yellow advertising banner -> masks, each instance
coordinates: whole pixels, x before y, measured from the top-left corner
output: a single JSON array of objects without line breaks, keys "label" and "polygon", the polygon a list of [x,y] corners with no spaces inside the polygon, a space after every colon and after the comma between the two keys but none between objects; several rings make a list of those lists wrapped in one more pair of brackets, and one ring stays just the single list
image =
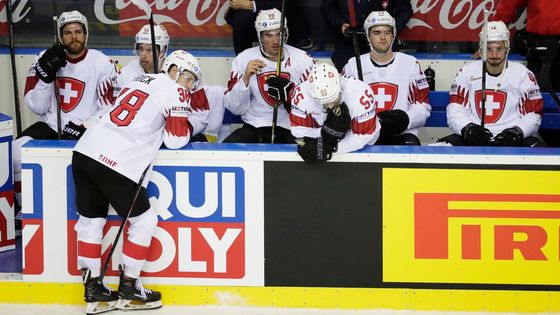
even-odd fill
[{"label": "yellow advertising banner", "polygon": [[551,170],[418,169],[405,168],[384,168],[383,176],[383,282],[531,285],[560,285],[560,172]]}]

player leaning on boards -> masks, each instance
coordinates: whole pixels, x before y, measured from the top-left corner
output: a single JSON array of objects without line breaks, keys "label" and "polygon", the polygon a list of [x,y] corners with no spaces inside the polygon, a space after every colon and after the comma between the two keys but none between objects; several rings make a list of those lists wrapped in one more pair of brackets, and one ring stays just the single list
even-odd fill
[{"label": "player leaning on boards", "polygon": [[500,21],[488,22],[487,39],[488,45],[484,48],[484,32],[480,31],[480,49],[487,49],[486,76],[486,95],[484,123],[481,127],[482,61],[475,61],[463,66],[455,78],[450,90],[450,103],[446,108],[448,125],[455,133],[438,140],[455,146],[515,146],[536,147],[547,146],[537,136],[537,132],[541,123],[543,112],[543,101],[540,90],[535,77],[524,65],[507,60],[509,49],[509,31],[506,25]]},{"label": "player leaning on boards", "polygon": [[[374,11],[369,14],[364,23],[364,30],[368,37],[371,52],[360,55],[360,61],[363,72],[363,81],[370,85],[374,93],[374,97],[376,101],[377,113],[381,126],[381,133],[375,145],[421,145],[418,136],[418,129],[424,126],[431,112],[431,107],[428,100],[429,87],[425,76],[416,58],[400,52],[393,52],[392,46],[397,34],[395,20],[387,11]],[[355,78],[359,78],[355,56],[346,63],[342,73]]]},{"label": "player leaning on boards", "polygon": [[[142,183],[138,183],[144,171],[150,167],[162,143],[168,148],[175,149],[185,146],[190,140],[192,130],[191,111],[186,89],[188,81],[186,52],[178,50],[167,56],[160,74],[147,74],[136,77],[124,87],[114,106],[89,128],[75,146],[72,159],[72,167],[76,191],[76,203],[79,219],[75,226],[78,242],[78,265],[81,269],[85,290],[84,295],[88,314],[95,314],[117,308],[125,310],[156,308],[161,306],[161,294],[143,287],[139,277],[148,254],[150,243],[158,222],[156,211],[150,206],[145,187],[149,181],[148,175]],[[101,272],[101,243],[110,203],[121,217],[126,218],[130,210],[128,231],[123,238],[122,261],[124,268],[120,268],[120,280],[118,292],[113,292],[99,279]],[[133,199],[140,188],[137,200]]]},{"label": "player leaning on boards", "polygon": [[[45,51],[39,53],[29,71],[26,81],[24,97],[26,103],[30,110],[39,116],[39,121],[24,130],[17,140],[13,144],[14,175],[16,196],[17,201],[21,206],[21,147],[31,139],[57,139],[57,108],[60,103],[61,111],[61,125],[64,126],[62,139],[77,139],[85,129],[82,124],[99,111],[113,104],[113,88],[116,78],[116,68],[113,61],[98,50],[86,48],[89,33],[87,19],[79,11],[69,11],[61,14],[57,21],[57,36],[61,44],[56,44]],[[59,100],[56,99],[54,84],[55,79],[59,86]]]},{"label": "player leaning on boards", "polygon": [[334,66],[320,62],[312,68],[308,80],[295,87],[291,93],[291,131],[296,139],[298,153],[304,161],[311,164],[330,160],[333,153],[344,153],[359,150],[365,146],[374,144],[380,134],[375,105],[371,88],[366,84],[356,79],[340,75]]},{"label": "player leaning on boards", "polygon": [[[234,131],[222,142],[245,143],[271,143],[271,137],[274,107],[277,106],[278,100],[270,96],[268,91],[271,85],[275,85],[277,90],[285,90],[285,87],[293,83],[299,83],[305,80],[309,74],[309,70],[315,62],[305,51],[285,44],[288,34],[288,28],[284,25],[284,41],[281,43],[281,12],[276,9],[262,10],[258,13],[255,23],[260,46],[247,49],[241,53],[233,60],[231,74],[224,100],[226,108],[235,115],[240,115],[244,123],[242,127]],[[275,143],[294,143],[294,139],[290,132],[289,109],[289,103],[278,107],[277,125],[275,129]],[[278,54],[282,44],[283,46],[280,76],[276,76]]]}]

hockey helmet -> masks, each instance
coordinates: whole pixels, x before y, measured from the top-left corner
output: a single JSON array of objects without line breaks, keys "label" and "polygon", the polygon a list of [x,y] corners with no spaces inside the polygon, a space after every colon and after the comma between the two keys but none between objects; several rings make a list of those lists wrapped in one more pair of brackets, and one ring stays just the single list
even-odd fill
[{"label": "hockey helmet", "polygon": [[[160,60],[164,59],[167,54],[168,45],[170,40],[168,33],[164,26],[159,24],[154,26],[155,38],[155,43],[159,48],[159,52]],[[136,49],[138,48],[138,44],[151,44],[152,42],[150,24],[146,24],[138,32],[135,37],[135,42],[134,53],[136,56]]]},{"label": "hockey helmet", "polygon": [[340,75],[335,67],[326,63],[318,63],[310,70],[309,83],[310,94],[317,103],[324,105],[334,102],[339,98],[341,91]]},{"label": "hockey helmet", "polygon": [[202,74],[198,59],[192,55],[193,54],[187,52],[185,56],[185,70],[189,71],[191,73],[195,76],[195,80],[193,83],[192,89],[194,90],[198,89],[199,86],[201,82]]},{"label": "hockey helmet", "polygon": [[[257,33],[259,44],[262,48],[261,36],[261,32],[271,30],[280,29],[281,25],[281,12],[277,9],[270,9],[268,10],[263,10],[259,11],[255,21],[255,28]],[[289,35],[286,18],[284,18],[284,45],[287,40]]]},{"label": "hockey helmet", "polygon": [[396,37],[396,24],[395,19],[391,16],[389,12],[385,11],[372,11],[368,16],[364,22],[364,30],[369,44],[371,49],[375,52],[379,54],[385,54],[388,52],[382,53],[378,52],[373,49],[373,45],[370,40],[369,31],[371,27],[378,26],[390,26],[393,31],[393,39],[391,45],[391,47]]},{"label": "hockey helmet", "polygon": [[[507,26],[504,22],[500,21],[492,21],[488,23],[486,37],[488,42],[501,41],[505,41],[506,48],[509,48],[509,40],[510,34],[509,30]],[[484,30],[481,31],[479,35],[480,41],[480,46],[483,47],[484,37]]]},{"label": "hockey helmet", "polygon": [[87,45],[88,33],[89,35],[87,18],[77,10],[72,11],[67,11],[62,13],[57,20],[58,39],[62,44],[62,29],[66,24],[75,23],[80,23],[84,29],[85,35],[85,45]]},{"label": "hockey helmet", "polygon": [[[200,81],[200,77],[198,77],[196,73],[191,70],[196,65],[196,68],[199,69],[197,60],[195,65],[195,63],[192,61],[197,59],[189,53],[183,50],[176,50],[169,54],[166,58],[163,64],[162,68],[162,72],[166,73],[168,74],[171,67],[175,64],[178,68],[178,71],[174,81],[176,81],[179,79],[179,75],[187,71],[192,72],[195,76],[198,82]],[[200,74],[200,70],[198,71]]]}]

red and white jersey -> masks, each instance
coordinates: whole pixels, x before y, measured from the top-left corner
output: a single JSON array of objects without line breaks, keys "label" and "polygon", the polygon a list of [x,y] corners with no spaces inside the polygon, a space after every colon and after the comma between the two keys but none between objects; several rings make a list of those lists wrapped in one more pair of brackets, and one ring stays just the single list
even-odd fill
[{"label": "red and white jersey", "polygon": [[[385,65],[377,65],[372,61],[369,53],[360,56],[364,82],[370,85],[374,93],[374,98],[376,103],[377,113],[386,110],[400,109],[406,112],[409,118],[409,124],[407,128],[403,133],[410,133],[418,135],[418,128],[423,127],[431,112],[431,107],[428,100],[429,86],[425,76],[421,69],[420,65],[415,57],[395,51],[393,60]],[[348,62],[341,73],[358,79],[358,74],[356,62],[356,58],[352,57]]]},{"label": "red and white jersey", "polygon": [[204,133],[217,137],[219,136],[220,131],[222,127],[225,110],[224,103],[224,93],[227,89],[225,87],[216,85],[203,85],[204,90],[208,99],[210,107],[210,111],[208,117],[208,123]]},{"label": "red and white jersey", "polygon": [[[341,76],[341,101],[347,105],[351,119],[351,127],[347,132],[344,138],[339,142],[337,153],[344,153],[358,150],[362,148],[366,145],[373,145],[377,140],[379,136],[380,126],[376,114],[376,108],[372,90],[368,85],[354,78]],[[327,113],[323,105],[316,102],[311,96],[309,92],[309,82],[305,81],[292,90],[292,104],[290,116],[291,124],[291,132],[297,138],[308,137],[317,138],[321,137],[321,129],[322,125],[326,119]]]},{"label": "red and white jersey", "polygon": [[[269,76],[276,75],[276,61],[269,61],[261,52],[259,46],[247,49],[238,55],[232,62],[232,69],[230,79],[228,83],[228,89],[225,94],[225,106],[233,115],[240,115],[243,121],[255,127],[259,127],[272,126],[273,111],[276,101],[267,95],[268,87],[266,81]],[[284,58],[281,64],[281,76],[288,79],[296,84],[300,83],[307,79],[310,69],[315,63],[314,59],[304,51],[288,45],[284,45]],[[249,83],[246,87],[242,77],[245,72],[247,65],[250,61],[256,59],[260,59],[266,63],[266,67],[262,68],[258,74],[251,76]],[[290,129],[289,113],[280,105],[278,109],[277,125],[286,129]]]},{"label": "red and white jersey", "polygon": [[191,122],[193,129],[192,135],[196,135],[204,131],[207,127],[210,110],[210,106],[209,99],[204,88],[200,85],[198,89],[189,91],[190,98],[191,98],[190,102],[192,110],[191,115],[198,117]]},{"label": "red and white jersey", "polygon": [[141,75],[129,82],[123,89],[114,106],[104,113],[84,134],[75,146],[74,151],[84,154],[134,181],[138,182],[144,170],[151,164],[163,142],[166,147],[173,149],[180,148],[186,145],[191,138],[190,114],[191,110],[188,92],[182,87],[170,79],[167,74],[149,74]]},{"label": "red and white jersey", "polygon": [[[486,75],[485,127],[491,131],[494,136],[507,128],[517,126],[522,129],[525,137],[534,135],[539,130],[543,112],[543,102],[539,86],[533,73],[521,64],[508,61],[507,66],[500,76]],[[460,134],[463,127],[470,123],[481,124],[482,76],[482,61],[476,61],[463,66],[455,78],[450,90],[450,103],[447,107],[447,121],[449,126],[455,133]]]},{"label": "red and white jersey", "polygon": [[141,66],[138,58],[132,60],[125,66],[121,69],[117,76],[116,83],[114,89],[114,93],[115,99],[119,95],[122,88],[130,81],[139,75],[145,74],[144,70]]},{"label": "red and white jersey", "polygon": [[[74,59],[67,58],[67,65],[58,71],[57,80],[59,87],[59,98],[61,110],[61,125],[65,126],[70,120],[79,125],[104,108],[114,104],[113,90],[116,80],[116,68],[114,61],[99,51],[88,48],[82,57]],[[25,101],[32,112],[39,115],[39,120],[48,124],[53,130],[57,131],[57,104],[54,89],[54,83],[46,84],[35,75],[35,64],[44,51],[42,51],[36,58],[28,73],[25,89]]]}]

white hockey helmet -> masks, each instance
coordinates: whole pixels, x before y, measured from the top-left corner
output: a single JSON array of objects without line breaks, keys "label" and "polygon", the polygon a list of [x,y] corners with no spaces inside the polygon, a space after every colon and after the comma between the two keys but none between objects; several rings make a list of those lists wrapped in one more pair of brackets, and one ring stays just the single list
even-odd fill
[{"label": "white hockey helmet", "polygon": [[[369,31],[371,27],[378,26],[390,26],[393,31],[393,40],[391,43],[391,47],[396,37],[396,24],[395,19],[391,16],[389,12],[385,11],[372,11],[368,16],[364,22],[364,30],[369,44],[371,49],[373,50],[373,46],[370,40]],[[374,52],[378,52],[375,49]]]},{"label": "white hockey helmet", "polygon": [[202,77],[202,73],[198,59],[190,53],[187,52],[185,56],[185,70],[189,71],[191,73],[195,76],[195,80],[193,83],[192,89],[194,90],[198,89],[199,86],[201,82]]},{"label": "white hockey helmet", "polygon": [[[281,13],[278,9],[274,9],[264,10],[259,11],[255,21],[255,28],[257,33],[259,44],[262,48],[261,36],[261,32],[271,30],[280,29],[281,25]],[[287,40],[289,35],[286,18],[284,18],[284,45]]]},{"label": "white hockey helmet", "polygon": [[[168,74],[170,69],[173,65],[177,65],[178,70],[177,74],[173,81],[178,81],[179,75],[186,71],[191,71],[193,63],[193,59],[196,59],[189,53],[183,50],[176,50],[169,54],[166,58],[164,62],[161,71]],[[197,78],[198,80],[201,78]]]},{"label": "white hockey helmet", "polygon": [[317,103],[324,105],[326,105],[335,101],[339,98],[341,91],[340,75],[335,67],[326,63],[318,63],[310,70],[309,83],[310,94]]},{"label": "white hockey helmet", "polygon": [[57,22],[57,28],[59,41],[62,43],[62,29],[66,24],[75,23],[80,23],[84,29],[85,35],[85,45],[87,45],[88,35],[89,35],[87,18],[77,10],[72,11],[68,11],[64,12],[58,17]]},{"label": "white hockey helmet", "polygon": [[[507,26],[504,22],[500,21],[492,21],[488,23],[488,27],[486,37],[488,42],[503,41],[505,42],[505,46],[509,49],[509,42],[510,34],[509,30]],[[480,43],[480,47],[484,46],[483,45],[484,37],[484,29],[479,33]]]},{"label": "white hockey helmet", "polygon": [[[170,38],[167,31],[163,25],[154,25],[155,39],[155,43],[159,48],[159,55],[161,60],[164,59],[167,54],[168,45],[169,45]],[[135,38],[134,54],[136,55],[137,44],[152,44],[150,24],[145,24],[139,31],[136,35]]]}]

